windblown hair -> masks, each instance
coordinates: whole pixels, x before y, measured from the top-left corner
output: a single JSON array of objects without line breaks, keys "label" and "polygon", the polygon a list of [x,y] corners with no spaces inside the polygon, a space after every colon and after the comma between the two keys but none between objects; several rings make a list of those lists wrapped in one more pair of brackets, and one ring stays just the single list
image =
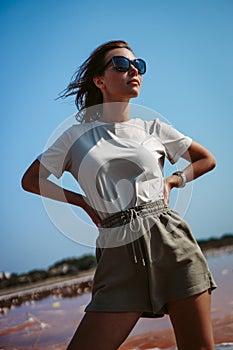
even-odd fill
[{"label": "windblown hair", "polygon": [[[75,99],[75,103],[79,111],[76,116],[77,120],[81,122],[89,122],[93,120],[99,119],[102,110],[101,105],[103,102],[103,98],[101,90],[97,87],[93,81],[94,76],[99,76],[103,74],[105,65],[105,57],[106,53],[114,49],[119,48],[126,48],[131,51],[133,51],[128,44],[124,41],[120,40],[106,42],[94,50],[89,57],[78,69],[73,76],[70,83],[65,90],[61,93],[60,98],[65,98],[72,95],[76,95]],[[95,108],[89,108],[95,106]]]}]

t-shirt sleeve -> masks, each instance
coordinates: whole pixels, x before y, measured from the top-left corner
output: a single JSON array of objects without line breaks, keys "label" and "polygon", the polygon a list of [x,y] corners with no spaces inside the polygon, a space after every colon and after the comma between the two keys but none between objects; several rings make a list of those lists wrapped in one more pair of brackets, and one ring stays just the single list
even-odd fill
[{"label": "t-shirt sleeve", "polygon": [[70,152],[69,152],[71,145],[71,143],[69,131],[65,131],[50,147],[37,157],[37,158],[45,168],[58,178],[60,178],[65,170],[69,170],[70,164]]},{"label": "t-shirt sleeve", "polygon": [[174,128],[170,125],[160,121],[159,119],[156,119],[151,123],[150,128],[150,133],[154,135],[157,139],[158,138],[165,148],[166,156],[171,163],[174,164],[178,161],[181,156],[185,153],[191,144],[193,140],[189,137],[184,135],[179,131]]}]

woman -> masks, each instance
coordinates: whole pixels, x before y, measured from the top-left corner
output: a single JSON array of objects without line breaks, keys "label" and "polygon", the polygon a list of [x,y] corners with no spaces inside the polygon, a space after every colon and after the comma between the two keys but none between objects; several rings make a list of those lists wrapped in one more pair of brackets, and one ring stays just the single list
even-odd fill
[{"label": "woman", "polygon": [[[129,100],[138,96],[142,82],[142,76],[146,71],[146,63],[141,59],[136,59],[132,50],[125,41],[111,41],[97,48],[79,69],[74,79],[69,85],[62,97],[75,95],[81,123],[70,128],[46,151],[35,160],[23,176],[22,185],[25,190],[60,201],[64,201],[83,208],[99,229],[99,236],[97,240],[97,258],[98,264],[94,279],[92,300],[86,309],[86,313],[67,349],[102,349],[110,350],[117,349],[124,341],[140,317],[161,317],[165,314],[169,314],[179,350],[195,350],[214,349],[210,312],[211,292],[216,286],[203,256],[187,225],[177,213],[168,207],[170,192],[174,187],[184,187],[186,182],[192,181],[215,167],[215,159],[207,149],[158,119],[147,122],[137,118],[131,120]],[[50,174],[60,177],[64,171],[69,171],[79,182],[86,196],[61,188],[48,179]],[[163,164],[165,155],[173,164],[181,157],[189,161],[189,165],[182,171],[176,172],[164,180],[163,175]]]}]

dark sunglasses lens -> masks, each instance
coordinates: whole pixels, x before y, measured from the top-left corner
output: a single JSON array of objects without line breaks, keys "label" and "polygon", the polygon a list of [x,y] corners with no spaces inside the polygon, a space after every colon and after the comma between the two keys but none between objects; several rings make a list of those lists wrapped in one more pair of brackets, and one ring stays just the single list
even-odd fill
[{"label": "dark sunglasses lens", "polygon": [[136,69],[137,69],[139,74],[145,74],[146,70],[146,64],[144,60],[140,59],[136,59],[132,61],[124,57],[120,56],[114,56],[112,59],[114,66],[117,71],[125,72],[129,70],[131,64],[133,64]]},{"label": "dark sunglasses lens", "polygon": [[113,57],[113,61],[115,68],[119,71],[125,72],[129,69],[130,65],[130,63],[128,59],[123,57],[115,56],[117,57]]},{"label": "dark sunglasses lens", "polygon": [[133,64],[138,71],[139,74],[145,74],[146,70],[146,64],[144,60],[140,59],[135,59],[133,62]]}]

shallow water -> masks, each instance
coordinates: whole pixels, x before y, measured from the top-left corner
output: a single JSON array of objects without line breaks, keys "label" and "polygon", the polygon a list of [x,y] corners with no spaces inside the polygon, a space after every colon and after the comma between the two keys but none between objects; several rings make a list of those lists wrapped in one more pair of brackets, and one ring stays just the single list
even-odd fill
[{"label": "shallow water", "polygon": [[[84,309],[90,298],[90,294],[88,293],[77,297],[64,299],[49,297],[40,301],[23,304],[19,307],[12,309],[5,315],[0,315],[0,350],[7,349],[37,349],[65,349],[65,345],[68,344],[79,322],[84,314]],[[208,257],[209,266],[218,285],[217,290],[213,292],[212,313],[212,318],[218,318],[224,315],[232,314],[233,302],[233,253]],[[130,335],[140,334],[154,330],[166,329],[171,327],[168,316],[158,320],[144,319],[140,320]],[[233,350],[233,343],[219,346],[215,346],[217,350]]]},{"label": "shallow water", "polygon": [[[217,345],[215,346],[215,350],[233,350],[233,343],[222,343],[224,344]],[[144,349],[147,350],[161,350],[158,348],[151,348],[149,349]],[[171,349],[166,349],[169,350],[177,350],[177,348],[169,348]]]},{"label": "shallow water", "polygon": [[233,350],[233,343],[224,343],[224,344],[216,346],[215,349],[218,350],[225,350],[223,349],[228,350]]}]

